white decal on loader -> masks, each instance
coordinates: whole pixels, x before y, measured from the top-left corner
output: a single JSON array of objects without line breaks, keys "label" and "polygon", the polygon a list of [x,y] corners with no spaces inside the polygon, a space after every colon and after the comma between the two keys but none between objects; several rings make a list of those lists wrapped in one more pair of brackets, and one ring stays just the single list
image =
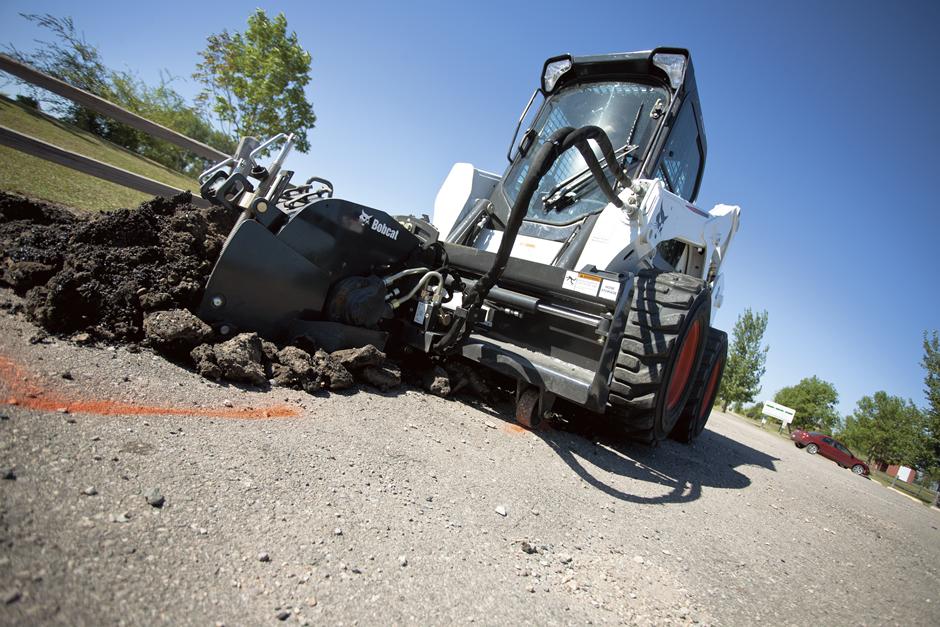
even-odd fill
[{"label": "white decal on loader", "polygon": [[371,226],[372,230],[376,231],[389,238],[389,239],[396,240],[399,233],[399,231],[384,224],[375,219],[373,219]]},{"label": "white decal on loader", "polygon": [[563,283],[563,288],[591,296],[597,296],[601,282],[601,277],[584,273],[580,273],[571,271],[567,271]]},{"label": "white decal on loader", "polygon": [[372,219],[372,216],[365,212],[366,211],[361,211],[359,219],[360,224],[364,226],[368,225]]}]

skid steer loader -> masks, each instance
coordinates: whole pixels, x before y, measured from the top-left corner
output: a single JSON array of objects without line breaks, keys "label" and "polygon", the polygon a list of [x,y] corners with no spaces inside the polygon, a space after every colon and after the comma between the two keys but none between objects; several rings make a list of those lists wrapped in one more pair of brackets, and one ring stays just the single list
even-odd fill
[{"label": "skid steer loader", "polygon": [[[252,329],[276,342],[303,342],[330,350],[366,344],[408,346],[440,359],[466,358],[516,379],[516,420],[534,428],[559,398],[607,417],[630,437],[654,443],[668,436],[688,442],[700,433],[712,407],[725,364],[728,339],[710,323],[724,291],[720,268],[739,223],[739,207],[719,205],[707,212],[694,205],[705,163],[706,144],[693,67],[687,49],[661,48],[652,51],[579,57],[561,55],[545,61],[540,83],[519,119],[502,177],[461,163],[454,165],[435,199],[433,217],[397,216],[334,197],[331,183],[315,177],[297,185],[283,165],[293,138],[282,134],[263,142],[244,137],[235,154],[200,176],[202,197],[241,213],[208,282],[199,315],[224,335]],[[280,148],[270,165],[259,164],[262,156]]]}]

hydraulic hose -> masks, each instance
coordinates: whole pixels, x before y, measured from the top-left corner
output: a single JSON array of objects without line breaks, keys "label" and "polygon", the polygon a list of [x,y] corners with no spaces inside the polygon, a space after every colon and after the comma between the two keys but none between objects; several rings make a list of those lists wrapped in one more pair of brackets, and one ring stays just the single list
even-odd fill
[{"label": "hydraulic hose", "polygon": [[462,303],[465,315],[455,319],[452,325],[436,344],[433,349],[444,351],[456,343],[469,328],[468,323],[482,305],[488,293],[496,284],[506,269],[512,249],[532,198],[541,180],[561,154],[573,147],[578,148],[601,189],[611,202],[621,208],[624,205],[608,182],[588,140],[594,140],[599,146],[608,166],[613,172],[618,183],[626,188],[632,182],[618,167],[618,163],[609,138],[604,130],[596,126],[585,126],[577,129],[570,127],[560,128],[539,146],[532,159],[509,214],[503,235],[492,266],[485,274],[464,293]]}]

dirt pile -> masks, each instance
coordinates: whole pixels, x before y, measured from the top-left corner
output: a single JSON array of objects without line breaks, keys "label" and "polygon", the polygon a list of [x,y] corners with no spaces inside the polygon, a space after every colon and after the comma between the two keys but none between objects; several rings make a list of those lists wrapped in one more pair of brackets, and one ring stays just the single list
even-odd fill
[{"label": "dirt pile", "polygon": [[88,218],[51,205],[0,192],[0,282],[26,297],[26,312],[30,320],[51,333],[66,335],[84,332],[101,341],[138,342],[144,338],[143,319],[148,310],[193,309],[235,218],[220,208],[202,209],[192,205],[188,192],[169,199],[157,198],[134,209],[125,209]]},{"label": "dirt pile", "polygon": [[[0,284],[25,297],[27,317],[47,332],[82,342],[94,341],[148,346],[174,361],[194,368],[206,378],[262,386],[275,385],[311,391],[351,389],[359,382],[387,392],[403,383],[402,369],[373,346],[327,353],[314,347],[277,346],[250,332],[229,339],[218,337],[211,328],[194,315],[207,279],[236,218],[221,208],[202,209],[192,204],[189,193],[167,199],[159,197],[136,208],[90,216],[0,191]],[[425,361],[406,374],[409,381],[443,397],[464,388],[486,399],[489,390],[480,375],[456,364],[435,368]]]}]

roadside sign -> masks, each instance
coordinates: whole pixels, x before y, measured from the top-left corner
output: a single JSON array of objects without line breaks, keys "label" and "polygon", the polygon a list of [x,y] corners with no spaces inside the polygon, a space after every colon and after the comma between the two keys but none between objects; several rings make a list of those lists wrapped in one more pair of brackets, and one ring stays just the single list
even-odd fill
[{"label": "roadside sign", "polygon": [[785,406],[769,401],[764,401],[761,413],[779,420],[784,424],[791,424],[795,415],[795,410]]},{"label": "roadside sign", "polygon": [[897,473],[897,478],[902,481],[907,482],[909,481],[912,472],[911,468],[904,466],[900,466]]}]

